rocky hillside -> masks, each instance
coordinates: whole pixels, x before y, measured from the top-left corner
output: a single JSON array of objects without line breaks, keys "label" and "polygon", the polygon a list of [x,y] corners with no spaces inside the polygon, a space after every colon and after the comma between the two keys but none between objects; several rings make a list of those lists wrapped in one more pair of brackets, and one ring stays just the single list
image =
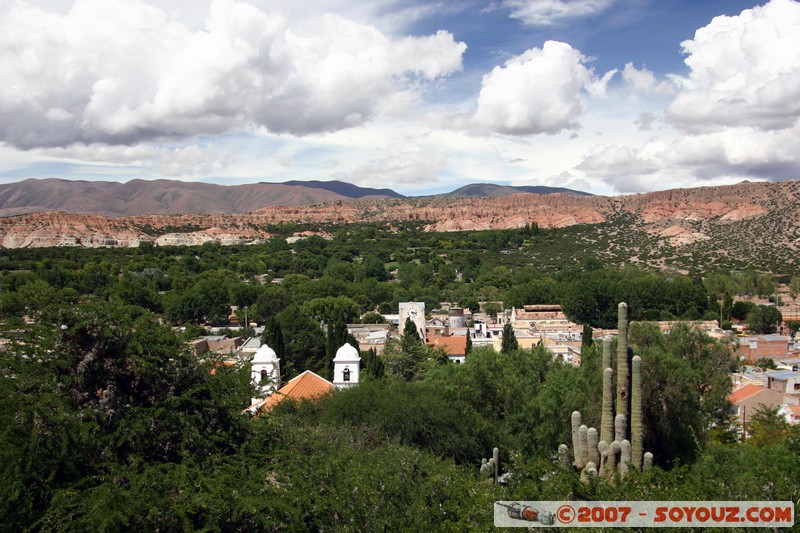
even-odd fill
[{"label": "rocky hillside", "polygon": [[768,263],[794,264],[800,242],[800,181],[777,183],[746,183],[725,187],[671,190],[645,194],[614,197],[522,194],[490,198],[413,198],[324,202],[302,207],[270,207],[243,214],[219,214],[157,215],[117,217],[46,212],[0,218],[0,244],[5,248],[55,246],[135,246],[145,240],[161,245],[187,245],[213,241],[228,244],[256,242],[270,237],[266,226],[288,222],[315,224],[339,224],[381,221],[421,221],[428,231],[451,231],[504,229],[536,224],[542,228],[573,228],[570,239],[622,260],[664,267],[677,260],[686,265],[713,257],[725,264],[752,264],[755,268]]}]

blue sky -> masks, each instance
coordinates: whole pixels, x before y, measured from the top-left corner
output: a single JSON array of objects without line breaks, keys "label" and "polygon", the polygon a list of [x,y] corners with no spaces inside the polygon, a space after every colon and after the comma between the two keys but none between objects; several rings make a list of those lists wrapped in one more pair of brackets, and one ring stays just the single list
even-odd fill
[{"label": "blue sky", "polygon": [[568,0],[439,0],[327,0],[0,0],[0,177],[0,183],[47,177],[94,180],[175,179],[228,184],[337,179],[369,187],[387,187],[412,195],[446,192],[469,183],[564,186],[599,194],[624,194],[679,187],[712,186],[743,181],[796,179],[800,174],[800,4],[791,0],[774,0],[760,4],[740,1]]}]

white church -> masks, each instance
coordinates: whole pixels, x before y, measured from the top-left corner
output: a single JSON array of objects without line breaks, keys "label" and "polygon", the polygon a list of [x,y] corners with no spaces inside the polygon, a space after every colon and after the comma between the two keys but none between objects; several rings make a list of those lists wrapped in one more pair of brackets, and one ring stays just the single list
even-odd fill
[{"label": "white church", "polygon": [[338,349],[333,360],[334,364],[334,370],[333,385],[337,388],[344,388],[356,385],[359,381],[360,355],[357,349],[352,346],[348,343],[346,343]]},{"label": "white church", "polygon": [[[251,381],[257,388],[257,395],[262,398],[270,395],[277,391],[280,386],[280,360],[277,356],[276,352],[266,344],[262,344],[255,353],[251,362]],[[259,399],[254,397],[253,404]]]},{"label": "white church", "polygon": [[[280,391],[281,386],[280,369],[280,361],[275,351],[266,344],[262,344],[256,351],[251,361],[251,382],[256,386],[258,397],[251,400],[255,404]],[[338,349],[333,360],[334,366],[334,373],[332,387],[339,388],[347,388],[358,384],[360,376],[360,355],[357,349],[346,342],[342,347]]]}]

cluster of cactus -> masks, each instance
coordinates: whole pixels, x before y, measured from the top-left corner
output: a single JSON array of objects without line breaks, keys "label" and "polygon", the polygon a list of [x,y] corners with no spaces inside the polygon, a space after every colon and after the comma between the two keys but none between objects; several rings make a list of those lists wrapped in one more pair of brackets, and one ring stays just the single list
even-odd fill
[{"label": "cluster of cactus", "polygon": [[481,462],[480,471],[481,477],[492,480],[493,483],[497,483],[499,475],[499,448],[493,448],[492,458],[489,459],[483,458]]},{"label": "cluster of cactus", "polygon": [[[613,477],[617,472],[623,477],[631,466],[639,470],[652,468],[653,457],[650,452],[643,453],[641,358],[637,356],[632,357],[629,382],[628,316],[626,303],[620,303],[618,309],[618,340],[616,380],[616,402],[613,397],[614,370],[612,366],[612,340],[609,336],[603,339],[603,386],[601,427],[599,435],[596,428],[590,428],[582,424],[581,412],[576,411],[572,413],[571,421],[573,452],[572,466],[581,471],[582,477],[595,476]],[[558,451],[559,463],[567,470],[570,466],[569,448],[561,443]],[[628,413],[628,399],[630,395],[630,441],[627,437]],[[616,404],[616,416],[613,410]]]}]

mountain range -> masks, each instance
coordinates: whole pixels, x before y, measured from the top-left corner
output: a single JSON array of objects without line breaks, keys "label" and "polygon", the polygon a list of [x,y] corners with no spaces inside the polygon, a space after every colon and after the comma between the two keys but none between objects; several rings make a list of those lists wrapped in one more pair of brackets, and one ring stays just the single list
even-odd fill
[{"label": "mountain range", "polygon": [[[145,241],[160,245],[194,245],[210,242],[225,244],[257,243],[273,237],[271,228],[283,223],[301,224],[306,234],[330,231],[330,225],[379,222],[389,230],[398,224],[413,222],[426,231],[448,232],[519,228],[526,225],[562,229],[544,234],[541,248],[533,240],[525,248],[533,265],[565,260],[558,250],[571,249],[606,260],[610,264],[641,264],[655,268],[706,269],[713,265],[729,268],[796,272],[800,247],[800,181],[754,183],[744,182],[732,186],[679,189],[612,197],[571,194],[535,194],[525,192],[506,196],[453,198],[445,196],[409,198],[389,197],[382,191],[355,191],[365,195],[357,200],[320,187],[306,186],[279,185],[289,198],[338,198],[302,206],[269,206],[244,213],[226,214],[210,210],[202,214],[113,216],[52,211],[0,217],[0,246],[7,248],[62,246],[136,246]],[[258,201],[230,193],[212,201],[203,187],[209,207],[257,205]],[[96,185],[84,182],[75,185],[85,192],[83,209],[98,205],[98,199],[88,197]],[[36,181],[43,199],[57,200],[57,193]],[[150,199],[142,205],[169,205],[169,198]],[[33,193],[18,205],[38,205]],[[257,185],[234,190],[258,192]],[[478,188],[484,194],[492,189]],[[140,190],[140,197],[149,196]]]},{"label": "mountain range", "polygon": [[[245,213],[272,206],[298,207],[335,201],[406,198],[391,189],[366,188],[339,181],[290,181],[283,183],[261,183],[238,185],[222,185],[172,180],[131,180],[126,183],[51,179],[32,179],[0,185],[0,216],[5,216],[48,211],[61,211],[78,214],[96,214],[115,217],[156,214],[228,214]],[[562,193],[580,195],[589,194],[562,188],[536,187],[517,187],[488,184],[472,184],[441,196],[453,198],[499,197],[526,192],[541,194]]]}]

